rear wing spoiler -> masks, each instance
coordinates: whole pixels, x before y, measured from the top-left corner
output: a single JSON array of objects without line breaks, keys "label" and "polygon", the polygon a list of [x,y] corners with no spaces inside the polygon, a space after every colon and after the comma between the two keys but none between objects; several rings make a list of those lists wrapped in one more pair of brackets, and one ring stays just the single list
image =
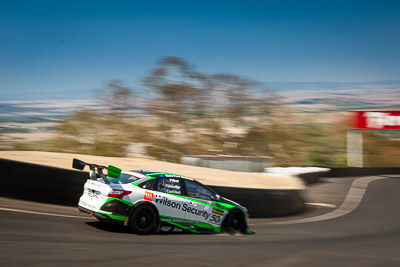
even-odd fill
[{"label": "rear wing spoiler", "polygon": [[[84,170],[85,166],[89,166],[90,170],[89,174],[91,179],[93,180],[97,180],[98,176],[102,178],[106,184],[110,184],[110,182],[107,177],[108,176],[114,178],[119,178],[122,170],[114,166],[110,165],[107,168],[106,166],[89,163],[87,163],[78,159],[74,158],[73,160],[72,167],[79,170]],[[107,175],[104,174],[102,170],[107,169]]]}]

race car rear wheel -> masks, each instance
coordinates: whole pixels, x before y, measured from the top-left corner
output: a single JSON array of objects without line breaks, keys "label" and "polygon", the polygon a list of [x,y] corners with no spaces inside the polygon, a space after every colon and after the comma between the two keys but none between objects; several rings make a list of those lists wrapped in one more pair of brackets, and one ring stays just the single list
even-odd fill
[{"label": "race car rear wheel", "polygon": [[246,222],[245,217],[242,211],[238,210],[232,210],[227,216],[225,220],[224,225],[225,231],[231,234],[240,233],[244,233],[246,229]]},{"label": "race car rear wheel", "polygon": [[130,228],[134,233],[139,234],[147,234],[151,233],[154,229],[156,225],[156,221],[157,217],[156,212],[153,208],[147,205],[142,205],[138,207],[137,207],[132,214],[129,221],[130,227]]}]

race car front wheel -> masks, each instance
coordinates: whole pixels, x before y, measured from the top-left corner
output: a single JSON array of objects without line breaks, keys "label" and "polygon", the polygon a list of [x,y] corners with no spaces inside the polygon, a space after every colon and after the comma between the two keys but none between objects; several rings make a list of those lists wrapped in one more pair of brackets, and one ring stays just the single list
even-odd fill
[{"label": "race car front wheel", "polygon": [[227,216],[225,221],[224,224],[225,231],[231,234],[240,233],[244,233],[246,229],[246,222],[244,214],[239,210],[232,210]]},{"label": "race car front wheel", "polygon": [[157,217],[154,208],[151,207],[147,205],[144,205],[137,207],[132,214],[129,221],[130,227],[130,228],[134,233],[143,235],[148,234],[152,232],[156,225],[156,221]]}]

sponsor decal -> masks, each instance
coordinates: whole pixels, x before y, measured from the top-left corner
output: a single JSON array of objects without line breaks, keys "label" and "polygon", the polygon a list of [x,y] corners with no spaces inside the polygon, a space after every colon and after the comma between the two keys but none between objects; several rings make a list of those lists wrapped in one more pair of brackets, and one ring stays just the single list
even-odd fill
[{"label": "sponsor decal", "polygon": [[155,203],[159,204],[176,209],[181,209],[181,204],[170,200],[166,197],[160,197],[156,195]]},{"label": "sponsor decal", "polygon": [[157,195],[156,194],[155,203],[159,204],[172,208],[184,211],[185,212],[202,217],[207,221],[211,214],[204,210],[194,208],[189,205],[185,203],[184,204],[178,203],[169,199],[166,197],[160,197]]},{"label": "sponsor decal", "polygon": [[198,221],[185,219],[171,218],[161,218],[161,221],[166,222],[170,222],[184,224],[199,224],[200,222]]},{"label": "sponsor decal", "polygon": [[166,188],[169,189],[174,189],[178,191],[180,191],[180,186],[178,183],[177,185],[175,184],[176,185],[170,184],[165,184]]},{"label": "sponsor decal", "polygon": [[182,208],[182,211],[187,211],[185,212],[190,213],[199,216],[203,217],[206,221],[209,217],[211,215],[207,212],[206,211],[197,209],[193,207],[191,207],[185,203]]},{"label": "sponsor decal", "polygon": [[225,213],[223,211],[213,208],[213,211],[212,212],[219,215],[223,215]]},{"label": "sponsor decal", "polygon": [[183,231],[182,228],[174,227],[172,231],[175,232],[182,232]]},{"label": "sponsor decal", "polygon": [[89,197],[94,198],[96,198],[97,199],[100,194],[100,192],[95,190],[89,189],[88,189],[87,193]]},{"label": "sponsor decal", "polygon": [[377,129],[396,130],[400,129],[400,110],[386,110],[381,111],[352,111],[353,117],[353,123],[352,127],[359,129]]},{"label": "sponsor decal", "polygon": [[146,200],[152,202],[153,202],[154,195],[155,194],[151,192],[145,191],[144,196],[144,200]]},{"label": "sponsor decal", "polygon": [[164,232],[169,232],[170,231],[172,227],[162,226],[160,230]]},{"label": "sponsor decal", "polygon": [[[165,177],[170,178],[180,178],[183,176],[179,175],[169,174],[165,174]],[[179,180],[177,180],[171,179],[171,181],[175,182],[179,182]]]},{"label": "sponsor decal", "polygon": [[[184,178],[192,181],[194,180],[190,178],[182,175],[172,174],[167,174],[163,175],[158,176],[160,177],[173,178]],[[175,180],[176,182],[178,181],[176,180]]]},{"label": "sponsor decal", "polygon": [[173,190],[167,188],[166,191],[166,193],[175,194],[179,194],[177,195],[181,194],[181,191],[179,190],[175,190],[171,189]]},{"label": "sponsor decal", "polygon": [[160,191],[172,194],[181,194],[181,187],[179,181],[180,180],[169,178],[161,180],[163,181],[158,186],[158,187]]},{"label": "sponsor decal", "polygon": [[369,128],[376,128],[381,129],[386,127],[387,126],[395,126],[399,127],[400,125],[400,116],[393,116],[388,113],[378,112],[367,112],[363,115],[366,117],[366,127]]},{"label": "sponsor decal", "polygon": [[218,224],[222,221],[221,220],[222,217],[218,215],[214,214],[211,216],[211,217],[209,222],[214,224]]},{"label": "sponsor decal", "polygon": [[118,168],[114,166],[110,165],[107,168],[108,174],[106,174],[110,177],[118,179],[119,178],[121,173],[121,169]]}]

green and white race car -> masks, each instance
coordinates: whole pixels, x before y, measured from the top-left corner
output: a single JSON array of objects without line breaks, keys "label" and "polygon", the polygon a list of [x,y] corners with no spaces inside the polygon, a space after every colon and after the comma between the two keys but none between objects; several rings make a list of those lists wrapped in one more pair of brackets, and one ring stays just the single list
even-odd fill
[{"label": "green and white race car", "polygon": [[[218,195],[215,191],[193,179],[180,175],[162,172],[140,171],[128,171],[124,172],[113,166],[104,166],[87,163],[74,158],[73,163],[74,168],[81,170],[88,165],[90,169],[90,177],[84,185],[84,191],[79,201],[78,207],[81,212],[85,212],[94,216],[102,222],[115,223],[129,227],[136,234],[193,232],[194,233],[219,233],[223,231],[230,233],[252,233],[248,229],[248,214],[246,208],[232,201]],[[108,171],[107,175],[103,174],[104,168]]]}]

